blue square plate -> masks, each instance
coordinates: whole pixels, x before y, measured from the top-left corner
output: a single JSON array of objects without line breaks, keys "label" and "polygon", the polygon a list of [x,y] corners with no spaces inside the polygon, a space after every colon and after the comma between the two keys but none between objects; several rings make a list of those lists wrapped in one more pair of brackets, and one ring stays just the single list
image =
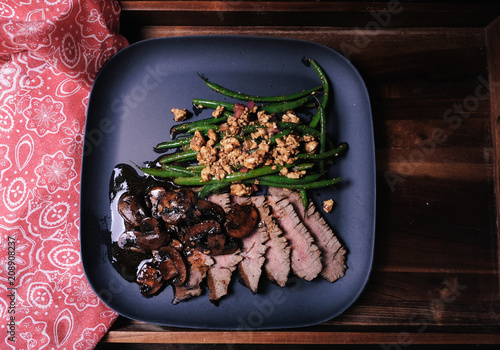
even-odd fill
[{"label": "blue square plate", "polygon": [[[196,36],[153,39],[139,42],[124,49],[111,58],[98,74],[91,92],[88,111],[81,182],[81,259],[90,285],[107,306],[128,318],[168,326],[215,329],[270,329],[308,326],[326,321],[342,313],[358,298],[368,280],[373,258],[375,219],[375,162],[373,129],[369,98],[363,80],[348,60],[330,48],[311,42],[262,37],[232,36]],[[176,305],[172,305],[173,294],[171,286],[155,297],[145,298],[140,294],[138,285],[125,281],[111,265],[108,252],[111,224],[109,191],[112,169],[119,163],[139,163],[156,158],[153,148],[157,143],[170,140],[169,131],[174,122],[170,110],[175,107],[191,109],[191,98],[223,99],[203,85],[197,72],[224,86],[259,95],[280,95],[299,91],[321,84],[313,69],[302,64],[302,58],[313,58],[322,66],[331,82],[330,106],[327,111],[328,136],[335,142],[349,142],[349,150],[330,170],[330,176],[341,176],[344,182],[335,190],[325,189],[310,192],[311,199],[320,207],[323,200],[333,198],[337,204],[333,213],[323,215],[348,250],[346,276],[333,283],[320,279],[308,282],[292,277],[288,286],[281,288],[264,280],[258,294],[254,295],[234,277],[227,295],[217,307],[208,301],[208,293]],[[210,112],[204,111],[198,118],[210,118]]]}]

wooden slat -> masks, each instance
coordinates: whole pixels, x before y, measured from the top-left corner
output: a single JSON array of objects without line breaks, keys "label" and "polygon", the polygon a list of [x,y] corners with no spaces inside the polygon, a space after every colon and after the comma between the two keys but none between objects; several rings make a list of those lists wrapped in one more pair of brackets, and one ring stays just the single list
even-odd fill
[{"label": "wooden slat", "polygon": [[212,343],[223,344],[347,344],[371,344],[375,343],[386,344],[423,344],[431,343],[436,344],[500,344],[500,334],[476,334],[462,333],[459,338],[455,333],[449,334],[394,332],[383,333],[367,332],[311,332],[307,331],[301,332],[213,332],[199,331],[189,332],[189,339],[184,332],[123,332],[117,331],[104,338],[103,342],[126,343],[138,343],[147,344],[151,343],[180,344],[208,344]]},{"label": "wooden slat", "polygon": [[[495,190],[497,202],[496,211],[498,219],[500,216],[500,134],[500,16],[494,22],[489,25],[486,31],[486,38],[488,50],[488,61],[490,88],[491,121],[495,166],[494,172],[495,176]],[[500,237],[499,242],[498,251],[500,252]],[[498,264],[500,267],[500,253],[499,258]],[[500,236],[500,227],[499,230],[499,238]]]},{"label": "wooden slat", "polygon": [[173,26],[182,25],[195,19],[198,26],[216,25],[220,26],[233,25],[249,26],[268,25],[282,25],[291,24],[297,26],[318,25],[358,27],[365,29],[372,29],[392,27],[483,27],[492,21],[499,12],[499,5],[494,3],[478,4],[456,4],[452,7],[447,5],[434,2],[422,3],[401,3],[397,1],[377,2],[294,1],[292,7],[288,1],[121,1],[122,13],[122,20],[126,25],[133,21],[140,25],[169,25]]}]

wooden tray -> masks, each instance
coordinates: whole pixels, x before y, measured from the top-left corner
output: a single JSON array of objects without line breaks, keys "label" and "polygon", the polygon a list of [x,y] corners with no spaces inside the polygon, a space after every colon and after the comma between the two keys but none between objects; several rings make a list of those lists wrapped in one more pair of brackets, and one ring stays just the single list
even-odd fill
[{"label": "wooden tray", "polygon": [[167,328],[133,321],[120,317],[99,345],[99,349],[112,348],[112,343],[227,344],[389,344],[401,348],[410,344],[438,343],[443,344],[500,344],[499,236],[497,227],[499,188],[498,152],[500,145],[500,3],[457,3],[374,2],[186,1],[122,1],[122,32],[131,42],[156,37],[215,34],[256,35],[302,39],[324,44],[344,54],[357,67],[368,86],[372,104],[377,158],[377,224],[375,258],[372,275],[367,287],[358,301],[341,316],[320,325],[304,329],[257,332],[224,332]]}]

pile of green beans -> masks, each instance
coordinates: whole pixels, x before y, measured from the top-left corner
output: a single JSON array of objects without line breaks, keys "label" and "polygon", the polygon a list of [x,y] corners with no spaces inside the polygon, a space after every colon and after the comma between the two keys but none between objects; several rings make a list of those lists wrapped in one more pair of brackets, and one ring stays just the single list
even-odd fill
[{"label": "pile of green beans", "polygon": [[[206,136],[210,129],[219,134],[219,140],[225,135],[220,126],[232,116],[238,102],[234,103],[203,99],[193,99],[193,107],[204,109],[215,109],[219,106],[225,107],[222,116],[181,123],[173,127],[171,131],[172,141],[157,144],[154,150],[164,152],[174,148],[174,152],[159,157],[153,167],[137,167],[146,174],[159,178],[168,178],[180,186],[202,186],[198,194],[201,199],[217,191],[226,191],[229,186],[234,183],[254,184],[292,189],[300,192],[304,207],[308,204],[307,190],[333,186],[341,181],[341,177],[327,178],[326,164],[346,151],[348,147],[347,143],[334,144],[326,136],[326,111],[330,89],[329,82],[324,71],[315,60],[310,59],[306,62],[312,67],[320,79],[321,85],[292,94],[276,96],[262,96],[246,94],[234,91],[217,84],[198,74],[206,86],[217,93],[241,101],[258,103],[257,108],[268,114],[277,115],[303,108],[318,108],[308,124],[300,123],[277,122],[278,132],[267,140],[271,146],[277,139],[292,133],[315,136],[319,143],[317,154],[300,153],[295,155],[296,161],[292,164],[266,166],[234,172],[226,175],[223,179],[204,181],[200,175],[205,165],[196,164],[197,152],[188,148],[196,130]],[[301,171],[305,170],[307,174],[297,179],[293,179],[278,174],[284,168]],[[251,125],[242,128],[241,134],[234,136],[244,141],[249,135],[257,130],[258,126]],[[316,96],[322,93],[321,103]],[[313,98],[319,103],[310,105]],[[180,134],[185,135],[177,139]],[[220,144],[214,146],[219,149]]]}]

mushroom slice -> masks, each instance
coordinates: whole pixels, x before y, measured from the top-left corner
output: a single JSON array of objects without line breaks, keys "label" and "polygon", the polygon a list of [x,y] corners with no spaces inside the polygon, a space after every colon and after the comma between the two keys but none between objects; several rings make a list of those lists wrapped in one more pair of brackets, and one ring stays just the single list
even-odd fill
[{"label": "mushroom slice", "polygon": [[144,252],[144,250],[136,245],[137,239],[142,233],[138,231],[132,231],[134,230],[130,231],[126,231],[121,234],[118,238],[117,240],[117,244],[118,248],[126,250],[128,250],[140,252]]},{"label": "mushroom slice", "polygon": [[253,205],[249,204],[235,204],[228,212],[226,216],[225,228],[230,236],[237,238],[242,238],[250,234],[256,227],[259,221],[259,214],[257,210]]},{"label": "mushroom slice", "polygon": [[235,251],[238,247],[235,241],[224,232],[220,223],[215,220],[205,220],[190,227],[184,237],[184,244],[191,248],[196,248],[203,252],[212,256],[216,255],[227,254]]},{"label": "mushroom slice", "polygon": [[142,219],[146,217],[145,210],[139,202],[137,198],[129,194],[124,194],[120,199],[118,206],[118,211],[126,223],[127,224],[135,228],[139,228]]},{"label": "mushroom slice", "polygon": [[159,187],[155,187],[150,192],[150,199],[152,206],[153,216],[158,218],[161,217],[165,223],[175,225],[179,224],[182,220],[186,218],[190,212],[194,209],[197,198],[193,191],[183,188],[172,191],[167,191],[163,188]]},{"label": "mushroom slice", "polygon": [[140,286],[140,290],[141,294],[148,297],[153,295],[160,290],[163,284],[163,279],[160,271],[156,268],[150,263],[146,261],[140,268],[137,275],[136,281]]},{"label": "mushroom slice", "polygon": [[143,219],[141,223],[140,228],[143,234],[137,238],[136,242],[137,246],[147,250],[157,250],[168,243],[171,237],[168,231],[166,231],[158,220],[152,217],[148,217]]},{"label": "mushroom slice", "polygon": [[160,260],[159,268],[164,280],[166,281],[171,280],[173,285],[182,285],[187,279],[188,272],[188,268],[184,259],[180,252],[169,246],[159,248],[158,253]]},{"label": "mushroom slice", "polygon": [[223,208],[219,205],[210,201],[202,199],[197,199],[197,209],[199,210],[200,220],[208,220],[210,219],[215,220],[220,223],[224,222],[226,214]]}]

